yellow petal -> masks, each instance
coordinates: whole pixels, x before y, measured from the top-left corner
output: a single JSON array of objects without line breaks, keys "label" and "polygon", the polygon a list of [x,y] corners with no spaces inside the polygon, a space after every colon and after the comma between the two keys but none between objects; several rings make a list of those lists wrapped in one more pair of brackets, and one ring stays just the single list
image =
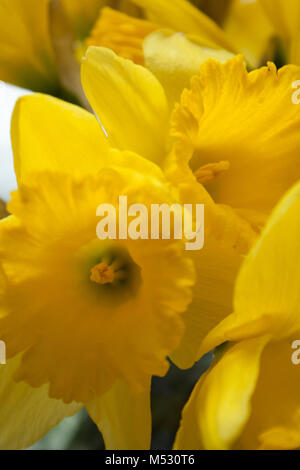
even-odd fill
[{"label": "yellow petal", "polygon": [[254,210],[268,214],[285,192],[300,178],[299,159],[300,134],[298,130],[300,123],[300,108],[292,102],[292,83],[300,77],[300,67],[288,66],[277,71],[275,65],[271,64],[248,74],[244,65],[243,57],[239,56],[223,64],[211,60],[203,64],[199,76],[193,78],[191,88],[182,94],[181,104],[176,107],[173,116],[173,135],[177,141],[178,164],[189,165],[193,172],[208,164],[215,164],[221,161],[229,162],[230,167],[217,178],[205,186],[217,203],[225,204],[238,209]]},{"label": "yellow petal", "polygon": [[48,395],[48,386],[44,386],[40,388],[33,388],[23,382],[14,382],[13,377],[19,363],[19,357],[8,361],[6,365],[0,365],[0,399],[1,403],[0,412],[0,448],[6,450],[12,449],[13,450],[26,448],[33,444],[40,439],[53,427],[66,417],[71,416],[81,409],[82,405],[74,402],[69,405],[64,404],[61,400],[50,399]]},{"label": "yellow petal", "polygon": [[133,394],[124,382],[119,381],[113,386],[111,390],[101,397],[87,405],[87,409],[91,417],[95,422],[102,433],[107,450],[149,450],[151,441],[151,421],[150,398],[150,382],[147,391],[137,394]]},{"label": "yellow petal", "polygon": [[105,47],[112,50],[118,55],[124,58],[129,59],[137,64],[144,65],[143,42],[144,38],[154,31],[160,28],[156,25],[146,20],[133,17],[113,9],[109,8],[103,8],[99,17],[89,37],[84,44],[87,46],[98,46]]},{"label": "yellow petal", "polygon": [[55,94],[59,88],[58,78],[49,33],[49,0],[29,0],[25,2],[22,0],[0,0],[0,80],[6,81],[13,84],[38,91],[47,91]]},{"label": "yellow petal", "polygon": [[184,410],[181,425],[175,443],[175,448],[180,450],[191,449],[190,445],[193,444],[193,449],[224,450],[229,449],[239,435],[249,417],[251,409],[250,400],[255,388],[259,372],[259,365],[261,353],[268,339],[267,337],[244,341],[232,347],[210,371],[199,382],[195,388],[189,401]]},{"label": "yellow petal", "polygon": [[74,39],[71,27],[62,7],[60,0],[51,0],[49,7],[50,11],[50,23],[51,39],[56,62],[61,84],[63,86],[67,93],[63,93],[69,101],[79,100],[83,107],[89,110],[89,104],[82,89],[80,73],[80,64],[74,52]]},{"label": "yellow petal", "polygon": [[218,47],[229,50],[233,50],[234,49],[230,41],[226,35],[216,23],[189,2],[186,0],[131,0],[136,4],[145,9],[146,13],[151,21],[166,27],[168,27],[176,31],[193,34],[197,35],[207,47]]},{"label": "yellow petal", "polygon": [[297,0],[259,0],[261,5],[273,24],[276,30],[277,34],[286,38],[289,39],[295,34],[299,27],[300,21],[300,2]]},{"label": "yellow petal", "polygon": [[238,444],[240,448],[249,449],[278,450],[298,449],[300,445],[300,409],[299,400],[300,388],[299,383],[300,373],[299,366],[293,364],[291,358],[293,352],[292,345],[294,339],[299,339],[299,332],[288,340],[268,344],[263,353],[261,360],[259,377],[251,403],[251,415],[241,436]]},{"label": "yellow petal", "polygon": [[277,207],[270,219],[259,241],[250,254],[243,266],[238,278],[235,295],[235,313],[248,319],[258,318],[263,315],[273,317],[285,326],[284,331],[279,329],[278,334],[288,335],[288,326],[294,330],[300,329],[299,313],[300,297],[299,284],[300,266],[300,183],[290,190]]},{"label": "yellow petal", "polygon": [[244,257],[253,245],[260,231],[258,213],[251,213],[251,217],[240,216],[232,208],[215,204],[202,185],[197,182],[192,173],[175,165],[170,156],[164,170],[168,177],[178,189],[182,203],[199,204],[205,204],[205,242],[202,250],[190,252],[190,256],[196,268],[196,283],[193,295],[193,300],[182,316],[185,326],[183,338],[177,350],[170,356],[179,368],[190,368],[194,362],[200,359],[199,346],[204,337],[223,319],[233,311],[233,294],[236,277]]},{"label": "yellow petal", "polygon": [[18,181],[24,180],[33,172],[48,170],[70,171],[80,174],[97,170],[108,155],[108,142],[95,117],[90,113],[78,107],[48,96],[38,94],[23,97],[18,100],[12,118],[12,140],[16,173]]},{"label": "yellow petal", "polygon": [[171,356],[172,361],[180,368],[185,369],[192,367],[195,362],[200,359],[199,352],[199,346],[207,334],[222,320],[233,311],[233,293],[235,280],[243,258],[234,248],[226,246],[215,239],[212,235],[206,238],[204,249],[199,252],[194,252],[191,256],[196,268],[196,285],[193,292],[193,301],[182,316],[185,326],[183,337],[179,347]]},{"label": "yellow petal", "polygon": [[139,156],[129,152],[125,152],[109,149],[107,139],[95,116],[81,108],[49,96],[36,94],[20,98],[17,103],[12,117],[12,140],[16,175],[19,182],[28,182],[30,174],[47,170],[71,172],[76,175],[82,175],[86,173],[94,173],[105,166],[112,166],[129,167],[134,171],[147,174],[162,179],[163,175],[161,170],[154,164]]},{"label": "yellow petal", "polygon": [[266,59],[270,59],[274,57],[274,49],[275,45],[272,41],[275,31],[258,0],[251,1],[233,0],[226,20],[223,28],[241,53],[243,53],[248,62],[255,68],[263,65]]},{"label": "yellow petal", "polygon": [[233,54],[221,49],[213,49],[205,47],[200,47],[197,43],[190,41],[183,33],[174,33],[164,30],[160,30],[149,35],[144,42],[144,48],[145,64],[150,71],[157,77],[163,86],[170,103],[170,108],[173,107],[174,102],[178,101],[183,90],[189,86],[191,77],[199,73],[202,63],[211,58],[224,62],[233,57]]},{"label": "yellow petal", "polygon": [[204,450],[203,443],[200,435],[197,416],[198,408],[198,396],[200,392],[202,386],[207,374],[204,374],[199,380],[196,384],[188,401],[183,409],[181,417],[180,425],[178,430],[176,436],[173,446],[173,451],[194,450]]},{"label": "yellow petal", "polygon": [[286,49],[288,62],[293,63],[300,64],[300,57],[299,53],[300,45],[300,38],[299,34],[300,26],[300,2],[297,0],[259,0],[261,5],[270,21],[274,27],[277,36],[281,38]]},{"label": "yellow petal", "polygon": [[130,15],[138,16],[141,10],[129,0],[60,0],[61,3],[69,20],[73,30],[74,36],[80,41],[84,40],[89,34],[101,12],[102,8],[109,6],[125,12]]},{"label": "yellow petal", "polygon": [[290,58],[290,62],[293,63],[300,65],[300,28],[299,28],[294,37],[292,41],[291,47]]},{"label": "yellow petal", "polygon": [[269,221],[258,242],[250,253],[243,265],[237,280],[234,303],[234,314],[227,318],[223,322],[210,332],[204,341],[201,349],[201,353],[208,351],[217,345],[227,341],[233,341],[269,333],[278,339],[288,337],[300,329],[299,315],[300,295],[299,291],[300,247],[300,184],[297,184],[284,198],[274,212]]},{"label": "yellow petal", "polygon": [[96,20],[98,15],[101,8],[107,4],[107,0],[61,0],[61,3],[70,22],[72,26],[73,31],[76,38],[80,39],[84,39],[89,33],[93,25]]},{"label": "yellow petal", "polygon": [[156,78],[145,68],[115,55],[112,51],[104,48],[89,47],[82,69],[83,85],[87,96],[99,119],[107,132],[109,141],[112,146],[121,149],[133,151],[155,162],[160,162],[165,154],[165,142],[168,125],[168,106],[164,90]]}]

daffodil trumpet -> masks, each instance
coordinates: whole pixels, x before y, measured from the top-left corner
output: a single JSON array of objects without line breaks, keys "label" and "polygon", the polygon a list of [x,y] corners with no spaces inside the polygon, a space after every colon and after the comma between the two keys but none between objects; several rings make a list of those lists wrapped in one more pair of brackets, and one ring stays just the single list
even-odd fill
[{"label": "daffodil trumpet", "polygon": [[[177,190],[167,181],[160,167],[134,153],[110,148],[106,137],[94,114],[43,94],[21,97],[16,106],[12,120],[12,140],[19,191],[14,192],[8,206],[11,215],[0,221],[0,336],[6,345],[7,363],[1,370],[0,446],[5,449],[25,448],[32,444],[65,417],[72,415],[85,406],[103,434],[107,449],[146,449],[150,447],[151,432],[150,391],[152,375],[164,376],[169,368],[168,357],[180,343],[184,327],[182,315],[192,299],[191,290],[195,280],[194,267],[185,250],[183,240],[168,239],[100,240],[96,234],[97,219],[96,210],[100,203],[112,205],[119,212],[119,195],[127,196],[129,207],[137,202],[151,211],[151,204],[172,206],[181,203]],[[40,119],[41,111],[48,122]],[[57,133],[61,133],[60,146]]]}]

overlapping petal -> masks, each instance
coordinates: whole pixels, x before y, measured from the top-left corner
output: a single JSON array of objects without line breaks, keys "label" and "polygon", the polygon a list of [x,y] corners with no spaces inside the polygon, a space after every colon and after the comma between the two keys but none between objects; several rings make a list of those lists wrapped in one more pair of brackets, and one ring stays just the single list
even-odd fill
[{"label": "overlapping petal", "polygon": [[66,417],[71,416],[81,409],[82,404],[74,402],[68,405],[59,400],[49,398],[47,385],[36,389],[23,382],[18,383],[14,381],[14,375],[20,361],[19,357],[8,361],[6,365],[0,365],[0,397],[1,401],[0,418],[0,448],[5,450],[25,449],[40,439],[53,427]]},{"label": "overlapping petal", "polygon": [[49,23],[49,4],[50,0],[29,0],[25,2],[22,0],[1,0],[0,5],[0,80],[6,81],[12,84],[39,91],[47,91],[56,94],[59,90],[59,82],[54,55],[50,38]]},{"label": "overlapping petal", "polygon": [[197,35],[202,41],[204,46],[215,48],[221,48],[233,51],[234,49],[230,41],[220,27],[212,20],[188,1],[186,0],[172,0],[172,3],[168,0],[131,0],[136,4],[143,8],[151,21],[176,31],[193,34]]},{"label": "overlapping petal", "polygon": [[298,283],[299,275],[299,263],[296,259],[299,255],[300,199],[300,185],[296,184],[288,193],[277,207],[261,236],[258,242],[250,253],[240,272],[236,282],[234,306],[234,313],[218,325],[215,329],[211,331],[205,339],[202,348],[202,352],[210,350],[214,347],[226,341],[236,341],[260,335],[271,334],[275,339],[287,338],[300,330],[299,315],[299,307],[300,303]]},{"label": "overlapping petal", "polygon": [[110,145],[123,150],[131,150],[155,162],[161,162],[166,153],[166,136],[168,128],[168,121],[169,113],[167,100],[163,89],[158,80],[144,67],[136,65],[132,62],[119,57],[110,50],[102,48],[90,47],[83,64],[82,73],[83,85],[89,101],[97,115],[107,134]]},{"label": "overlapping petal", "polygon": [[82,40],[88,35],[94,24],[101,8],[107,4],[107,0],[61,0],[61,4],[64,9],[65,13],[69,20],[73,30],[74,35],[77,39]]},{"label": "overlapping petal", "polygon": [[164,88],[170,104],[171,110],[180,97],[184,88],[189,88],[191,76],[199,74],[201,65],[211,57],[223,63],[233,57],[233,54],[222,49],[213,49],[200,46],[195,42],[197,38],[194,38],[194,42],[182,33],[174,33],[170,31],[160,30],[149,35],[144,42],[145,66],[157,77]]},{"label": "overlapping petal", "polygon": [[[298,399],[299,393],[299,371],[292,362],[292,341],[298,338],[300,330],[299,319],[299,290],[298,283],[300,215],[300,184],[298,183],[284,198],[275,210],[260,239],[246,260],[238,277],[234,301],[235,313],[227,318],[205,338],[201,352],[204,352],[227,341],[236,342],[234,346],[228,346],[223,356],[197,385],[183,414],[182,424],[177,437],[176,448],[188,448],[190,442],[198,448],[215,449],[241,448],[250,449],[290,449],[299,447],[300,439],[299,423],[300,411]],[[193,436],[189,439],[189,426],[194,429]]]},{"label": "overlapping petal", "polygon": [[149,450],[151,442],[151,420],[150,397],[150,382],[146,391],[138,394],[132,392],[124,382],[117,382],[108,393],[97,400],[88,404],[87,409],[91,417],[99,427],[104,439],[107,451],[116,449],[123,450]]},{"label": "overlapping petal", "polygon": [[[226,450],[235,442],[250,415],[250,399],[253,393],[259,373],[260,354],[268,338],[263,337],[244,341],[231,348],[224,356],[199,382],[195,388],[183,412],[182,422],[175,443],[175,448],[180,450],[193,449]],[[195,434],[189,439],[190,431],[194,426]]]},{"label": "overlapping petal", "polygon": [[14,155],[15,169],[18,181],[25,181],[30,177],[30,173],[46,170],[59,171],[66,170],[75,174],[89,173],[92,168],[96,171],[103,166],[103,162],[108,160],[108,141],[94,115],[78,107],[49,96],[36,94],[19,98],[13,113],[11,130]]},{"label": "overlapping petal", "polygon": [[230,6],[229,13],[226,18],[223,28],[238,50],[243,54],[250,65],[256,68],[262,65],[268,59],[274,57],[276,43],[274,42],[275,30],[265,13],[263,8],[259,1],[255,0],[253,1],[233,0]]}]

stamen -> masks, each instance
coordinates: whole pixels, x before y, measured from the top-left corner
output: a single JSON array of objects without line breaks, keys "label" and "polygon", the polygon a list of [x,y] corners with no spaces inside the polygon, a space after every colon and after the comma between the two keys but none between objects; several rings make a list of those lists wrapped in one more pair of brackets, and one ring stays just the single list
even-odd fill
[{"label": "stamen", "polygon": [[203,166],[196,170],[194,174],[197,180],[200,184],[205,184],[209,183],[213,181],[219,177],[226,171],[228,171],[230,167],[230,163],[227,161],[219,161],[221,162],[211,163]]},{"label": "stamen", "polygon": [[115,280],[115,271],[109,266],[105,263],[103,262],[99,264],[98,264],[91,269],[90,274],[90,279],[91,281],[101,285],[110,284],[114,282]]},{"label": "stamen", "polygon": [[91,269],[90,274],[90,279],[91,281],[101,285],[112,284],[118,281],[122,281],[127,279],[128,274],[124,268],[124,261],[116,259],[112,262],[107,258],[102,260],[102,262],[96,265]]},{"label": "stamen", "polygon": [[76,271],[78,278],[79,285],[93,298],[97,301],[114,305],[122,304],[137,294],[142,283],[141,268],[132,259],[127,249],[116,242],[108,240],[106,241],[95,239],[80,248],[75,259],[76,265]]}]

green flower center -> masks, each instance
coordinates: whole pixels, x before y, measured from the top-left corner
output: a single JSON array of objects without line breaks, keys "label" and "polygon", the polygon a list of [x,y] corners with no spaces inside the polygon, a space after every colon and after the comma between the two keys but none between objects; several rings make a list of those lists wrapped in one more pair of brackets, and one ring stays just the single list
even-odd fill
[{"label": "green flower center", "polygon": [[81,283],[89,293],[95,297],[100,303],[107,302],[117,304],[122,303],[137,295],[142,282],[141,271],[140,267],[134,262],[127,249],[116,242],[105,242],[97,240],[87,245],[81,249],[79,258],[80,264],[79,264]]}]

